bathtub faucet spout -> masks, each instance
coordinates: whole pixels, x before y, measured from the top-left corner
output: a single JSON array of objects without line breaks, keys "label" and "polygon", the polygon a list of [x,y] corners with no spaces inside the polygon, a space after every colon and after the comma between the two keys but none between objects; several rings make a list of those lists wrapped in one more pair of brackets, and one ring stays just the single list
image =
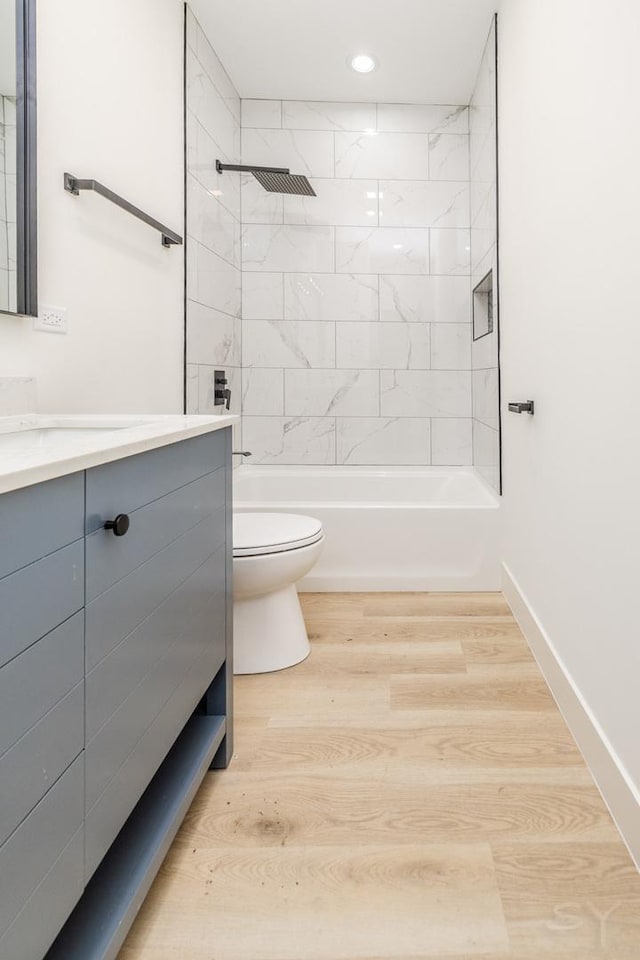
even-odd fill
[{"label": "bathtub faucet spout", "polygon": [[232,455],[236,456],[249,457],[253,454],[249,451],[232,451]]}]

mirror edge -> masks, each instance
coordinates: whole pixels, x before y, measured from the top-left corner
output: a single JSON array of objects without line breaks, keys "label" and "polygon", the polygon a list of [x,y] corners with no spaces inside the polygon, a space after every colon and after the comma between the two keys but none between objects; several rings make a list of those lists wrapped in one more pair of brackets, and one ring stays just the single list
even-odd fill
[{"label": "mirror edge", "polygon": [[37,118],[36,107],[37,95],[36,76],[36,0],[16,0],[17,72],[17,205],[19,213],[17,220],[17,314],[27,316],[37,316],[38,309],[37,258]]}]

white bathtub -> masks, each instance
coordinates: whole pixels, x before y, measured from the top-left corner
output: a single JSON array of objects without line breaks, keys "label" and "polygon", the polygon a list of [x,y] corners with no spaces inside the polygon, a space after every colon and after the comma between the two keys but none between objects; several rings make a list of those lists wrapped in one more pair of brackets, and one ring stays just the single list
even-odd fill
[{"label": "white bathtub", "polygon": [[322,557],[310,575],[298,585],[302,591],[499,590],[499,499],[472,468],[411,468],[242,466],[235,471],[233,509],[304,513],[320,518],[327,536]]}]

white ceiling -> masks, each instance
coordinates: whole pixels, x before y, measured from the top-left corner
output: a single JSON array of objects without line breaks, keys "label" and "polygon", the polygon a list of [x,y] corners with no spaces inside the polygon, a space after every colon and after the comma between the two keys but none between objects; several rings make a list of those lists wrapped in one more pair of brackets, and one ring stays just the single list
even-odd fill
[{"label": "white ceiling", "polygon": [[[498,0],[189,0],[192,8],[242,98],[407,102],[468,103],[483,47]],[[370,75],[358,75],[346,66],[347,56],[359,52],[375,53],[380,67]]]}]

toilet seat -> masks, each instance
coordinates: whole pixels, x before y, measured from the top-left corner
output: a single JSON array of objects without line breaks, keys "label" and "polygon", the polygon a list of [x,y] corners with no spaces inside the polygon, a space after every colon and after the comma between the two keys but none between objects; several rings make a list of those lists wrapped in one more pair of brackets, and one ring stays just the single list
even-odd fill
[{"label": "toilet seat", "polygon": [[299,514],[256,512],[240,512],[233,515],[233,557],[257,556],[287,552],[311,545],[322,539],[323,535],[322,525],[317,519]]}]

